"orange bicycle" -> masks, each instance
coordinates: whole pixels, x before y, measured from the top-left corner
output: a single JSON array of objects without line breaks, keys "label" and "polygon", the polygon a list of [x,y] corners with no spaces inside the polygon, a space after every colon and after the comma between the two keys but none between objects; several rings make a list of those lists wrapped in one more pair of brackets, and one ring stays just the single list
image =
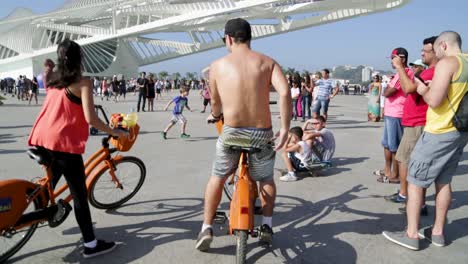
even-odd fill
[{"label": "orange bicycle", "polygon": [[[4,262],[22,248],[31,237],[40,223],[48,221],[50,227],[55,227],[61,224],[66,218],[71,210],[69,203],[72,199],[71,194],[57,201],[57,197],[64,193],[69,187],[65,184],[54,191],[52,184],[53,177],[51,167],[53,160],[44,149],[38,148],[28,149],[28,155],[44,167],[46,171],[46,176],[34,182],[18,179],[0,181],[0,263]],[[102,147],[85,162],[86,186],[88,192],[90,204],[99,209],[112,209],[118,207],[133,197],[139,190],[143,184],[146,174],[145,164],[138,158],[130,156],[111,155],[119,151],[128,151],[135,141],[140,128],[136,125],[129,130],[129,137],[116,139],[106,135],[102,140]],[[109,140],[116,147],[110,148]]]},{"label": "orange bicycle", "polygon": [[[248,147],[236,146],[228,147],[233,150],[240,151],[240,157],[238,169],[238,174],[235,173],[227,179],[224,185],[224,191],[230,201],[229,219],[224,212],[216,212],[215,218],[215,222],[220,223],[224,223],[228,218],[229,224],[228,231],[230,235],[235,235],[237,240],[236,247],[236,263],[240,264],[246,262],[247,250],[247,241],[249,236],[258,238],[260,230],[254,227],[254,214],[262,215],[261,207],[255,205],[259,196],[257,183],[252,180],[249,171],[249,154],[255,153],[261,151],[261,149]],[[220,135],[222,131],[223,120],[216,121],[217,130]]]}]

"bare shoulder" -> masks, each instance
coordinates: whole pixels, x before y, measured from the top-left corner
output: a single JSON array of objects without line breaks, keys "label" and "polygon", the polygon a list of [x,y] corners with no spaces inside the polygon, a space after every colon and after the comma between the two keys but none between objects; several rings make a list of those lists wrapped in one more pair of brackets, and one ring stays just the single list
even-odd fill
[{"label": "bare shoulder", "polygon": [[92,80],[88,78],[81,78],[81,79],[78,83],[78,87],[82,88],[87,87],[92,87]]},{"label": "bare shoulder", "polygon": [[212,62],[209,67],[210,69],[210,75],[212,75],[219,71],[219,69],[223,67],[223,65],[225,65],[227,60],[227,56],[224,56]]},{"label": "bare shoulder", "polygon": [[439,72],[441,71],[445,72],[449,72],[453,73],[457,70],[459,66],[459,62],[456,56],[448,56],[443,58],[437,63],[436,68]]},{"label": "bare shoulder", "polygon": [[264,54],[254,51],[251,52],[256,55],[260,59],[263,63],[268,64],[272,66],[277,63],[276,62],[276,61],[270,57]]}]

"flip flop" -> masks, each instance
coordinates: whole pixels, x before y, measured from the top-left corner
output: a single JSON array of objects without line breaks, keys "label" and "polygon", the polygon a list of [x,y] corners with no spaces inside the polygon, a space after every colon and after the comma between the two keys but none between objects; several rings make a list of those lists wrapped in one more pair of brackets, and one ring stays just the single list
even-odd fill
[{"label": "flip flop", "polygon": [[376,180],[381,183],[392,184],[399,184],[400,182],[400,180],[398,179],[393,179],[389,177],[385,176],[381,176]]},{"label": "flip flop", "polygon": [[373,175],[380,177],[385,176],[385,174],[384,170],[377,170],[373,172]]}]

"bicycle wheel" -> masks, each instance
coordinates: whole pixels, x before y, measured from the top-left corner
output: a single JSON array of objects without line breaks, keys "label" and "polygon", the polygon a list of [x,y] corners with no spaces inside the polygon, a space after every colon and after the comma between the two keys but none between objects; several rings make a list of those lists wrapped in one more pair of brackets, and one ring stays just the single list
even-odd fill
[{"label": "bicycle wheel", "polygon": [[232,200],[232,196],[234,192],[235,188],[235,184],[236,184],[238,179],[238,175],[236,174],[232,183],[230,182],[231,178],[231,176],[230,175],[226,181],[225,180],[224,186],[223,188],[226,195],[230,202]]},{"label": "bicycle wheel", "polygon": [[[0,235],[0,263],[4,263],[8,259],[20,250],[27,242],[32,236],[37,228],[39,223],[37,223],[17,230],[13,233],[9,233]],[[40,201],[36,198],[24,212],[25,213],[31,212],[35,210],[39,209]]]},{"label": "bicycle wheel", "polygon": [[120,183],[120,187],[115,183],[109,173],[109,168],[105,168],[99,175],[97,175],[91,184],[90,189],[90,202],[95,208],[102,209],[113,209],[118,207],[133,197],[139,190],[143,184],[146,174],[146,169],[144,164],[139,158],[127,156],[120,160],[115,162],[116,169],[114,172]]},{"label": "bicycle wheel", "polygon": [[236,264],[242,264],[246,263],[247,249],[247,243],[248,235],[248,231],[244,230],[240,230],[236,232],[237,241],[236,254]]}]

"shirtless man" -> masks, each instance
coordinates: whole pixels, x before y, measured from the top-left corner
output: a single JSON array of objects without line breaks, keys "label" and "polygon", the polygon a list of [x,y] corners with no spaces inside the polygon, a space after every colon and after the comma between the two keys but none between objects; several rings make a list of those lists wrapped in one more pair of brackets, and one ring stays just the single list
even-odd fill
[{"label": "shirtless man", "polygon": [[[250,171],[253,179],[260,182],[260,189],[263,217],[260,235],[260,241],[271,244],[272,238],[272,217],[276,192],[276,188],[273,177],[273,172],[275,157],[275,151],[280,150],[286,142],[291,118],[291,98],[286,79],[282,73],[280,65],[270,58],[250,49],[251,31],[250,24],[244,20],[239,18],[230,20],[226,23],[224,41],[230,54],[214,62],[210,67],[210,76],[211,102],[212,112],[207,120],[216,120],[220,118],[222,108],[224,117],[224,127],[216,146],[216,156],[213,166],[212,174],[207,185],[205,193],[204,222],[195,247],[202,252],[208,250],[213,239],[212,223],[222,195],[223,186],[227,176],[232,175],[237,168],[240,152],[229,150],[229,145],[238,145],[259,148],[261,152],[250,155]],[[272,140],[274,136],[272,129],[271,116],[269,105],[269,95],[271,85],[279,93],[281,124],[277,147],[273,148]]]}]

